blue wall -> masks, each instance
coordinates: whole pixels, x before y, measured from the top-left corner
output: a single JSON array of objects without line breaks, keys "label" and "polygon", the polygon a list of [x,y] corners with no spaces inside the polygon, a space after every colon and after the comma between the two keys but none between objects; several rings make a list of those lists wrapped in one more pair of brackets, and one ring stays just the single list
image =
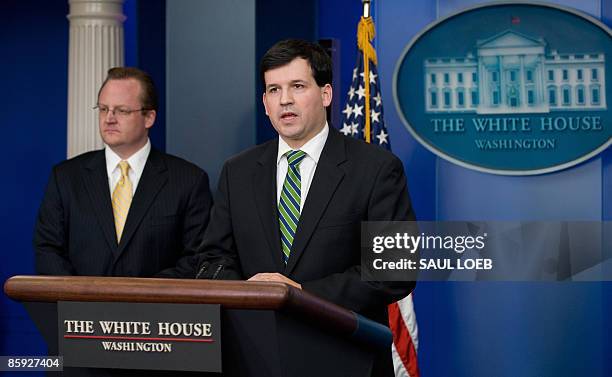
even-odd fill
[{"label": "blue wall", "polygon": [[[333,2],[322,0],[317,3],[317,34],[316,39],[335,39],[339,44],[339,52],[338,56],[339,62],[339,84],[333,86],[333,95],[332,106],[337,106],[338,114],[344,106],[346,100],[347,92],[351,84],[352,78],[352,71],[355,67],[357,56],[357,40],[356,36],[358,23],[360,19],[362,12],[360,3],[353,0],[338,0]],[[337,128],[341,128],[342,124],[333,124]]]},{"label": "blue wall", "polygon": [[[30,2],[10,0],[0,2],[0,44],[2,51],[0,61],[0,71],[4,73],[0,79],[0,119],[4,142],[0,152],[5,171],[0,188],[2,218],[1,235],[2,241],[0,271],[0,281],[4,282],[9,277],[16,274],[33,274],[32,234],[35,218],[52,165],[63,160],[66,155],[66,116],[68,39],[67,0],[51,0],[34,4]],[[0,294],[0,355],[40,354],[46,350],[42,340],[29,320],[22,306]]]}]

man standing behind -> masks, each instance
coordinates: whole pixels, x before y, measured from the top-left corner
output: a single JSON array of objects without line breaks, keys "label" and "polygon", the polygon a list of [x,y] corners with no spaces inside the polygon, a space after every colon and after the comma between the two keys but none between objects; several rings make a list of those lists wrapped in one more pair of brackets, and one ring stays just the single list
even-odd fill
[{"label": "man standing behind", "polygon": [[[332,101],[331,59],[320,46],[302,40],[285,40],[276,44],[268,50],[262,59],[260,71],[264,87],[263,102],[266,112],[279,137],[235,156],[225,163],[219,181],[219,192],[197,264],[184,258],[173,271],[164,271],[164,276],[175,276],[283,282],[311,293],[380,322],[388,324],[386,305],[411,293],[415,283],[370,282],[361,280],[360,239],[361,221],[396,220],[414,220],[402,164],[397,157],[381,148],[343,135],[326,123],[326,109]],[[389,352],[381,357],[375,375],[392,375],[391,356]]]},{"label": "man standing behind", "polygon": [[61,275],[120,276],[147,277],[175,264],[180,257],[194,253],[200,244],[209,219],[210,208],[212,203],[207,174],[195,165],[151,148],[148,132],[155,122],[157,107],[157,94],[152,80],[148,74],[137,68],[111,68],[98,94],[98,102],[95,108],[99,115],[99,130],[106,149],[86,153],[61,163],[53,168],[42,204],[39,211],[34,238],[36,270],[40,274]]}]

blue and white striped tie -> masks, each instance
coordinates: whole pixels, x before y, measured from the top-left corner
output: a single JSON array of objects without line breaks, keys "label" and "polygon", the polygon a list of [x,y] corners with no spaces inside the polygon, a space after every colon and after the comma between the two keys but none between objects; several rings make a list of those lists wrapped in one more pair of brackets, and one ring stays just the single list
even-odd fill
[{"label": "blue and white striped tie", "polygon": [[290,151],[286,153],[288,164],[288,169],[282,189],[278,208],[279,212],[279,220],[281,240],[281,245],[283,253],[283,259],[286,265],[288,261],[300,216],[301,190],[301,179],[299,166],[306,155],[304,151],[298,150],[296,151]]}]

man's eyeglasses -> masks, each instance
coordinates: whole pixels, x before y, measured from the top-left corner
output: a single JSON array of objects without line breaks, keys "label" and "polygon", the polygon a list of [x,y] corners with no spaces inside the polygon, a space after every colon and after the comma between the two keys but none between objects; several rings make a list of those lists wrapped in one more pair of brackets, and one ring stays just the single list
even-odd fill
[{"label": "man's eyeglasses", "polygon": [[130,115],[135,112],[144,111],[149,111],[150,109],[145,108],[135,109],[131,109],[119,107],[112,109],[108,108],[110,107],[104,106],[96,105],[93,109],[97,111],[101,117],[106,117],[110,111],[115,117],[120,117],[124,118]]}]

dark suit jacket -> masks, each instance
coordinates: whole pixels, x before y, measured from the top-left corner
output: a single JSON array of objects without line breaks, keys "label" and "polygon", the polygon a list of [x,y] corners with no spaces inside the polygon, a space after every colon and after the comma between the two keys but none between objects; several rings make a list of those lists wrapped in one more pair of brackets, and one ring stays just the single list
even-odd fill
[{"label": "dark suit jacket", "polygon": [[415,220],[410,201],[403,166],[397,157],[377,146],[344,136],[331,127],[330,132],[319,161],[303,208],[287,265],[283,263],[280,242],[276,189],[277,139],[247,150],[225,162],[219,181],[219,190],[201,252],[190,263],[184,258],[173,271],[166,271],[164,277],[192,277],[198,272],[194,267],[206,261],[225,265],[220,278],[247,279],[260,272],[279,272],[301,284],[304,290],[387,325],[386,305],[409,294],[414,287],[414,282],[394,283],[367,282],[361,280],[360,241],[360,226],[362,221],[391,220]]},{"label": "dark suit jacket", "polygon": [[194,253],[200,245],[209,219],[209,213],[212,202],[207,174],[200,168],[182,159],[151,149],[150,153],[132,201],[120,243],[117,244],[105,158],[103,150],[86,153],[61,163],[53,168],[43,202],[40,208],[34,236],[37,273],[51,275],[76,275],[149,277],[165,268],[173,266],[180,257]]}]

